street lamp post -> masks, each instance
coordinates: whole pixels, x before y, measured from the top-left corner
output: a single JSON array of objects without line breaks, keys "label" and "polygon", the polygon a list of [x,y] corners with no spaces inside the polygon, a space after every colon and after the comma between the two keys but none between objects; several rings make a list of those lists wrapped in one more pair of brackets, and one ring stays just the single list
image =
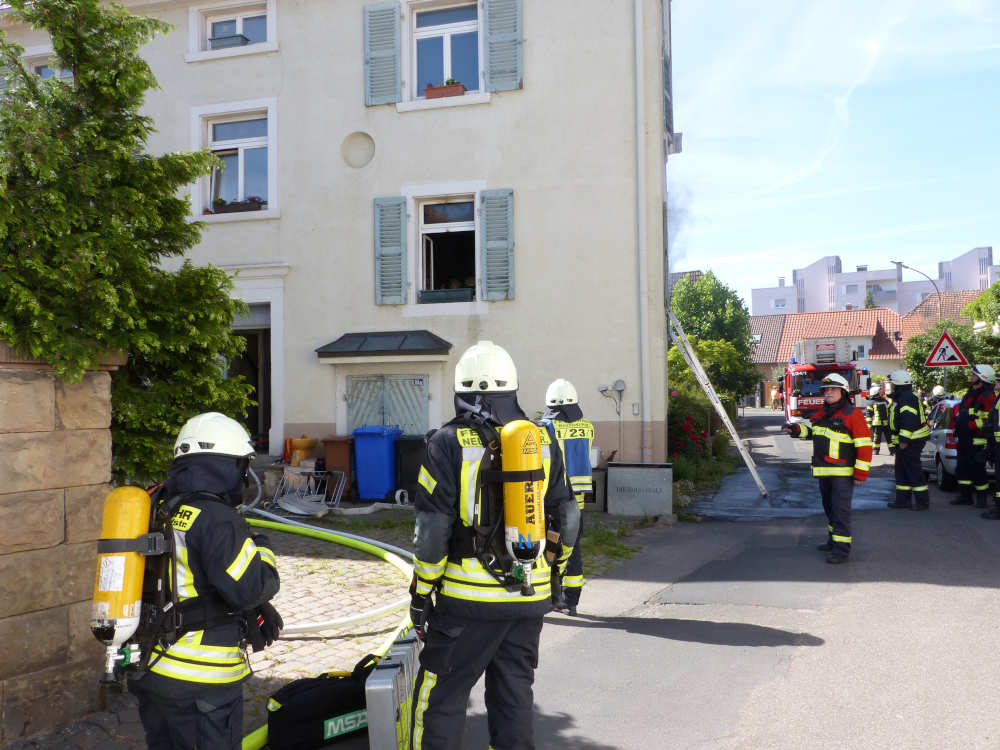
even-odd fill
[{"label": "street lamp post", "polygon": [[[943,321],[941,298],[940,292],[936,283],[929,275],[900,261],[892,261],[897,267],[897,269],[906,268],[923,276],[931,283],[936,292],[939,324]],[[947,394],[947,368],[943,368],[943,386]],[[901,279],[901,270],[900,272],[900,281]]]}]

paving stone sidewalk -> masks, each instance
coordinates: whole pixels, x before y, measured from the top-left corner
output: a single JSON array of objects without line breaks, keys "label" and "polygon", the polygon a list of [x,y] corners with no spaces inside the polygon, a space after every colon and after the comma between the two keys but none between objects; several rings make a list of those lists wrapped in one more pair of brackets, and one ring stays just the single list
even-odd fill
[{"label": "paving stone sidewalk", "polygon": [[[288,533],[267,530],[277,557],[282,586],[273,602],[287,625],[336,620],[407,597],[408,579],[395,567],[366,553],[345,546]],[[247,734],[266,723],[266,698],[290,680],[340,670],[350,670],[363,655],[377,649],[392,633],[407,610],[402,609],[386,616],[328,631],[284,637],[259,655],[251,653],[250,660],[254,673],[244,686],[245,709],[244,728]],[[51,733],[7,745],[7,750],[147,750],[134,696],[108,692],[106,710],[81,718]],[[388,542],[405,549],[412,549],[412,531],[395,524],[383,529],[372,523],[372,528],[350,529],[350,533]]]}]

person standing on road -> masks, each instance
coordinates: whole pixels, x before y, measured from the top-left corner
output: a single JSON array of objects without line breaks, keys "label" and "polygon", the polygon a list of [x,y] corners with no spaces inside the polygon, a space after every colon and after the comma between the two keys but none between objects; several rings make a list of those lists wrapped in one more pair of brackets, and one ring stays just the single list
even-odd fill
[{"label": "person standing on road", "polygon": [[[470,692],[484,672],[490,746],[496,750],[527,750],[534,748],[532,688],[544,615],[551,611],[550,567],[543,553],[529,573],[513,565],[506,544],[500,484],[503,476],[499,433],[508,422],[527,419],[517,401],[518,378],[513,360],[501,346],[482,340],[463,353],[455,369],[455,418],[436,431],[428,441],[415,495],[414,577],[411,583],[410,618],[424,642],[412,698],[410,750],[460,750],[463,745],[465,714]],[[531,426],[539,442],[530,444],[540,455],[544,478],[515,480],[531,487],[540,482],[546,516],[555,516],[566,539],[576,539],[580,511],[566,487],[561,451],[544,430]],[[556,563],[564,567],[573,548],[565,544]]]},{"label": "person standing on road", "polygon": [[782,430],[793,436],[813,441],[812,473],[817,478],[828,525],[827,541],[818,546],[818,550],[829,552],[825,562],[836,564],[848,562],[852,546],[851,509],[854,486],[867,480],[872,454],[872,440],[862,411],[849,402],[850,387],[847,380],[837,373],[826,375],[821,384],[824,400],[824,408],[815,412],[808,423],[802,422],[784,425]]},{"label": "person standing on road", "polygon": [[870,419],[874,454],[879,455],[881,444],[884,440],[888,448],[890,441],[888,430],[888,405],[886,400],[882,395],[880,386],[876,384],[871,386],[869,393],[870,404],[868,408]]},{"label": "person standing on road", "polygon": [[896,490],[895,499],[887,504],[891,508],[924,511],[929,509],[929,494],[927,482],[921,466],[920,454],[930,432],[927,424],[923,401],[913,392],[911,376],[905,369],[892,372],[890,377],[894,390],[894,401],[889,411],[889,428],[892,435],[891,440],[897,447],[895,455],[895,474]]},{"label": "person standing on road", "polygon": [[955,430],[958,448],[956,476],[961,496],[949,502],[953,505],[973,505],[973,488],[976,493],[975,503],[977,507],[987,508],[989,483],[986,474],[987,444],[986,422],[995,400],[993,390],[996,379],[995,370],[988,365],[973,365],[969,375],[970,386],[960,403],[955,422]]},{"label": "person standing on road", "polygon": [[[553,576],[557,578],[553,585],[553,608],[566,611],[571,615],[576,615],[584,581],[581,544],[583,521],[584,495],[592,490],[592,474],[590,454],[595,432],[592,423],[584,417],[578,402],[578,394],[572,383],[561,378],[551,382],[546,392],[546,403],[547,409],[540,422],[558,444],[563,455],[567,482],[580,510],[580,523],[577,538],[565,540],[573,547],[564,575],[560,575],[557,567],[553,567]],[[562,597],[556,597],[556,590],[561,591]]]},{"label": "person standing on road", "polygon": [[994,469],[994,507],[981,515],[986,520],[1000,520],[1000,472],[998,468],[1000,464],[1000,394],[996,393],[1000,390],[1000,382],[995,383],[994,403],[989,413],[986,430],[987,434],[989,452],[992,458]]}]

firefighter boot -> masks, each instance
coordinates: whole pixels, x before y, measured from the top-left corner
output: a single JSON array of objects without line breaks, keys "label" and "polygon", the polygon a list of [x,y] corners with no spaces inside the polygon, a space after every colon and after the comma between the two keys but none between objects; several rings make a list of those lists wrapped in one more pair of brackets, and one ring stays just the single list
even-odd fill
[{"label": "firefighter boot", "polygon": [[986,512],[981,514],[981,517],[988,520],[1000,520],[1000,497],[994,498],[994,508]]},{"label": "firefighter boot", "polygon": [[949,501],[949,505],[973,505],[972,493],[972,489],[971,485],[964,484],[960,484],[959,488],[960,492],[959,497]]},{"label": "firefighter boot", "polygon": [[988,493],[980,491],[976,493],[976,498],[975,507],[984,509],[989,507],[988,502]]}]

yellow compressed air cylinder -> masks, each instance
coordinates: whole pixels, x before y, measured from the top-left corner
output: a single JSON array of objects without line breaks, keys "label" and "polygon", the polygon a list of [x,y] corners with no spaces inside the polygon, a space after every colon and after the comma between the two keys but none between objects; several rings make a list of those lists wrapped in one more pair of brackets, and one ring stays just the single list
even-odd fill
[{"label": "yellow compressed air cylinder", "polygon": [[135,540],[149,531],[151,503],[149,494],[139,487],[127,486],[115,489],[106,496],[104,503],[92,608],[91,628],[96,638],[110,648],[116,649],[135,633],[140,621],[141,604],[145,564],[145,557],[137,551],[114,551],[115,540]]},{"label": "yellow compressed air cylinder", "polygon": [[[544,502],[542,494],[543,480],[538,479],[530,481],[512,481],[503,483],[505,539],[507,551],[516,559],[522,561],[538,560],[544,550],[545,544]],[[503,426],[500,433],[501,447],[501,465],[503,471],[526,471],[542,469],[541,440],[538,427],[528,420],[515,420]]]}]

